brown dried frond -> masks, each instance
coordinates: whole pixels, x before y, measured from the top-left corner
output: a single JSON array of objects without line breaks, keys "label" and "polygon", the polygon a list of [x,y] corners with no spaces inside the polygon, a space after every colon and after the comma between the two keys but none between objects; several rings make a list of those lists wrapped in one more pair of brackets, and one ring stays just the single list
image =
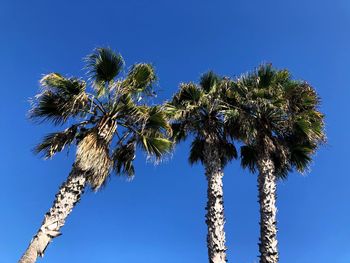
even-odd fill
[{"label": "brown dried frond", "polygon": [[78,145],[77,150],[76,162],[78,166],[81,170],[86,171],[88,175],[88,180],[92,188],[96,191],[105,182],[110,172],[112,165],[112,161],[109,155],[108,142],[100,138],[99,137],[96,130],[94,129],[88,133]]},{"label": "brown dried frond", "polygon": [[78,145],[77,150],[76,162],[80,169],[87,172],[87,178],[92,188],[96,190],[102,186],[105,182],[111,171],[113,163],[112,159],[109,153],[109,145],[113,137],[113,135],[116,129],[116,122],[112,120],[106,114],[93,129],[91,129]]}]

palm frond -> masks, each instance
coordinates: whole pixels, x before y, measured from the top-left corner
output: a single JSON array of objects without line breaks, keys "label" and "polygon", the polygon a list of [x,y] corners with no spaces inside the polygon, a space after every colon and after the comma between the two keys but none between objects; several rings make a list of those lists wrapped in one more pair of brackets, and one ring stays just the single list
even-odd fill
[{"label": "palm frond", "polygon": [[274,173],[277,179],[279,179],[286,180],[288,177],[288,175],[292,170],[290,163],[280,163],[280,159],[273,156],[272,159],[273,162],[275,167],[275,171]]},{"label": "palm frond", "polygon": [[191,165],[196,163],[200,161],[202,164],[204,161],[204,154],[205,140],[200,138],[201,137],[196,137],[192,142],[191,144],[189,158],[188,157],[189,162]]},{"label": "palm frond", "polygon": [[290,157],[290,150],[286,145],[285,141],[281,141],[274,138],[274,147],[273,145],[274,150],[270,152],[271,158],[274,164],[275,174],[276,178],[281,179],[287,179],[288,175],[288,173],[292,171],[292,167]]},{"label": "palm frond", "polygon": [[89,107],[89,99],[86,93],[85,94],[86,83],[74,78],[65,78],[56,73],[52,73],[43,77],[40,82],[43,89],[42,93],[38,94],[32,102],[32,108],[29,112],[29,117],[36,120],[44,121],[49,120],[58,125],[64,123],[69,117],[73,117],[79,114],[83,115],[85,110]]},{"label": "palm frond", "polygon": [[242,146],[241,146],[240,152],[241,158],[241,164],[243,168],[247,168],[253,173],[257,172],[256,171],[257,160],[258,160],[256,149],[255,151],[254,147],[253,147],[246,145]]},{"label": "palm frond", "polygon": [[307,169],[309,165],[312,161],[312,156],[318,148],[319,144],[317,141],[311,140],[303,136],[301,136],[297,134],[293,134],[286,139],[286,146],[287,146],[289,150],[290,160],[290,165],[295,168],[296,168],[296,170],[302,173],[303,171],[307,170]]},{"label": "palm frond", "polygon": [[196,85],[192,83],[187,83],[189,84],[182,83],[180,86],[180,90],[173,97],[171,104],[175,106],[175,107],[179,107],[180,105],[185,106],[189,106],[198,104],[203,94],[200,90]]},{"label": "palm frond", "polygon": [[207,93],[211,91],[216,90],[217,86],[218,85],[221,78],[212,71],[209,71],[201,76],[200,81],[200,83],[199,83],[202,89]]},{"label": "palm frond", "polygon": [[175,143],[179,143],[182,141],[186,140],[186,139],[188,135],[188,131],[186,127],[186,123],[184,122],[175,122],[171,124],[172,130],[172,139],[173,139]]},{"label": "palm frond", "polygon": [[51,91],[46,90],[37,96],[32,102],[32,107],[29,113],[29,118],[36,120],[44,121],[48,120],[57,125],[64,123],[70,115],[70,111],[67,112],[66,101],[60,96],[56,94]]},{"label": "palm frond", "polygon": [[126,175],[130,177],[134,177],[135,171],[133,164],[133,160],[135,159],[136,149],[136,144],[134,140],[134,139],[128,141],[125,145],[121,145],[116,148],[113,153],[112,157],[113,163],[113,167],[117,175]]},{"label": "palm frond", "polygon": [[189,125],[185,126],[189,129],[192,129],[195,125],[195,124],[200,122],[200,117],[199,115],[201,110],[205,110],[205,106],[201,104],[203,104],[204,97],[204,93],[193,83],[189,83],[185,84],[184,83],[180,85],[180,90],[173,96],[172,101],[165,106],[165,109],[171,119],[175,121],[186,121]]},{"label": "palm frond", "polygon": [[272,66],[272,64],[263,64],[257,69],[257,73],[258,87],[262,88],[266,88],[267,87],[272,83],[274,75],[275,75],[275,71]]},{"label": "palm frond", "polygon": [[233,143],[230,143],[226,141],[222,141],[218,144],[220,156],[221,162],[222,167],[224,167],[231,161],[237,158],[237,152],[236,148]]},{"label": "palm frond", "polygon": [[160,132],[161,133],[165,133],[170,135],[170,137],[172,133],[172,129],[169,123],[165,113],[162,108],[163,107],[158,106],[148,107],[148,115],[143,129],[147,129]]},{"label": "palm frond", "polygon": [[85,82],[76,78],[66,78],[61,75],[58,73],[52,73],[45,75],[40,81],[41,86],[44,88],[60,94],[60,95],[70,97],[76,95],[76,96],[80,94],[85,91],[86,86]]},{"label": "palm frond", "polygon": [[143,93],[147,95],[148,96],[154,96],[154,92],[153,91],[152,86],[156,80],[156,75],[153,66],[150,64],[142,63],[137,64],[133,65],[124,81],[121,84],[123,91],[128,93],[137,94]]},{"label": "palm frond", "polygon": [[294,132],[300,136],[304,136],[313,141],[319,143],[323,143],[327,140],[324,131],[324,115],[318,111],[320,100],[315,90],[311,86],[304,82],[293,82],[293,84],[287,87],[286,92],[286,97],[290,103],[289,104],[289,108],[290,114],[293,119],[294,128]]},{"label": "palm frond", "polygon": [[153,135],[144,135],[142,134],[138,136],[137,141],[138,145],[150,155],[155,156],[158,160],[166,154],[170,152],[173,146],[173,143],[169,140],[163,137],[157,137],[157,134]]},{"label": "palm frond", "polygon": [[110,111],[111,116],[112,115],[117,115],[119,119],[125,118],[126,119],[134,119],[136,115],[138,117],[141,107],[135,104],[135,103],[131,95],[132,94],[123,94],[123,95],[119,97],[117,101],[114,105]]},{"label": "palm frond", "polygon": [[44,157],[47,158],[52,158],[56,153],[61,151],[67,146],[69,147],[76,137],[77,133],[77,127],[78,126],[74,125],[61,132],[51,133],[47,135],[43,138],[42,142],[33,149],[36,154],[43,153]]},{"label": "palm frond", "polygon": [[93,80],[95,89],[97,90],[99,96],[103,96],[106,91],[106,84],[110,82],[120,73],[124,66],[124,60],[122,56],[109,48],[96,48],[93,53],[87,56],[85,60],[86,62],[86,67],[88,71],[89,77]]}]

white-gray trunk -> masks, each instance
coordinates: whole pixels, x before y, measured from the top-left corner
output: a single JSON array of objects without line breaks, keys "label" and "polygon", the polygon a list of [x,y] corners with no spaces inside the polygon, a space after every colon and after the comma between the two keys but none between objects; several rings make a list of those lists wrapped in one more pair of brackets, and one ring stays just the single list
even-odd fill
[{"label": "white-gray trunk", "polygon": [[207,182],[208,180],[207,199],[207,207],[206,222],[208,229],[207,238],[208,254],[210,263],[223,263],[227,262],[226,255],[226,241],[224,227],[225,222],[223,200],[223,173],[219,153],[217,148],[208,144],[207,144],[204,150],[204,160]]},{"label": "white-gray trunk", "polygon": [[260,259],[260,263],[277,263],[279,260],[278,250],[277,233],[277,227],[276,216],[277,212],[276,203],[276,184],[275,169],[273,161],[269,157],[264,157],[259,160],[258,164],[259,168],[258,185],[259,194],[260,216],[260,241],[259,245]]},{"label": "white-gray trunk", "polygon": [[84,191],[86,184],[86,178],[83,172],[79,170],[74,165],[70,174],[66,182],[63,183],[58,192],[52,207],[50,209],[46,214],[43,223],[38,231],[31,241],[27,249],[19,261],[19,263],[33,263],[37,261],[38,256],[43,257],[45,250],[52,239],[60,235],[60,228],[65,224],[65,220],[71,212],[73,208],[79,200]]}]

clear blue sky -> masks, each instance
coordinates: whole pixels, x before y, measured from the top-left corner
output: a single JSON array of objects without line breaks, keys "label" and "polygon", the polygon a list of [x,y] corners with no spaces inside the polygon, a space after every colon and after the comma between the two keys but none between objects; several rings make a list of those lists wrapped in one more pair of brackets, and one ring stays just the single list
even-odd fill
[{"label": "clear blue sky", "polygon": [[[290,69],[295,77],[307,80],[316,88],[322,98],[322,110],[325,114],[329,143],[317,153],[310,173],[305,176],[291,174],[288,180],[280,183],[278,190],[278,217],[280,258],[282,263],[350,263],[350,214],[349,137],[350,5],[348,0],[233,0],[212,1],[202,0],[155,1],[151,0],[107,1],[32,1],[0,0],[0,13],[1,138],[0,157],[1,162],[0,221],[0,263],[16,262],[42,221],[44,214],[51,205],[56,191],[69,172],[74,154],[62,154],[50,161],[42,160],[32,154],[31,149],[47,131],[55,131],[54,127],[33,125],[25,118],[29,106],[28,99],[38,91],[38,81],[42,74],[54,71],[70,75],[82,76],[82,58],[95,47],[107,45],[120,51],[128,64],[144,61],[153,63],[159,76],[159,102],[172,96],[181,81],[196,81],[201,73],[211,68],[221,74],[234,76],[252,69],[262,62],[271,62],[277,67]],[[198,165],[191,168],[187,162],[188,142],[178,146],[172,158],[157,166],[147,162],[142,154],[138,154],[135,179],[131,182],[114,176],[104,191],[96,193],[88,191],[68,219],[62,235],[50,245],[42,262],[143,263],[182,263],[207,262],[205,214],[206,184],[202,166]],[[258,216],[256,176],[240,169],[237,161],[225,169],[224,183],[228,256],[229,262],[246,263],[257,263]]]}]

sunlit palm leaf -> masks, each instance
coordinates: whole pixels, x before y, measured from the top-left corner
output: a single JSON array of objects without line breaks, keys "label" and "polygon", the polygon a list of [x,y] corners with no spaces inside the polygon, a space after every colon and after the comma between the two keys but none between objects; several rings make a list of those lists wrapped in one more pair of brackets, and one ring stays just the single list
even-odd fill
[{"label": "sunlit palm leaf", "polygon": [[148,96],[153,96],[154,94],[152,87],[152,86],[156,80],[156,75],[153,66],[150,64],[141,63],[133,65],[124,81],[121,84],[123,91],[132,94],[138,94],[143,93],[147,95]]},{"label": "sunlit palm leaf", "polygon": [[85,91],[86,85],[87,84],[83,81],[75,78],[66,78],[57,73],[52,73],[45,75],[40,81],[41,86],[56,93],[58,93],[63,96],[71,97],[75,95],[76,96],[80,94]]},{"label": "sunlit palm leaf", "polygon": [[116,115],[120,118],[124,118],[129,119],[127,118],[135,119],[140,112],[140,107],[137,106],[132,98],[131,94],[125,94],[121,96],[120,96],[117,101],[114,105],[110,112],[111,112],[112,115]]},{"label": "sunlit palm leaf", "polygon": [[[323,120],[324,116],[318,112],[319,99],[315,91],[309,85],[304,82],[292,80],[290,73],[286,70],[276,70],[269,64],[260,66],[257,70],[238,79],[235,85],[231,85],[232,90],[227,102],[233,106],[226,111],[226,125],[233,130],[229,133],[247,144],[241,148],[241,159],[243,167],[247,167],[254,172],[257,165],[257,152],[262,149],[269,151],[270,155],[274,162],[276,173],[279,178],[285,178],[294,166],[299,171],[305,170],[310,162],[311,156],[315,149],[309,150],[324,141],[324,125]],[[265,146],[261,144],[261,138],[269,138],[270,143]],[[234,114],[238,105],[239,111],[239,116]],[[308,144],[313,145],[311,148],[304,146]]]},{"label": "sunlit palm leaf", "polygon": [[73,117],[79,114],[84,114],[89,105],[89,98],[85,92],[86,84],[85,82],[74,78],[65,78],[56,73],[52,73],[43,77],[40,82],[43,89],[42,93],[36,96],[33,102],[32,108],[29,114],[29,117],[34,119],[49,120],[56,124],[63,124],[69,117]]},{"label": "sunlit palm leaf", "polygon": [[154,155],[155,157],[159,159],[160,158],[171,151],[173,145],[172,142],[165,138],[159,137],[150,136],[144,135],[142,135],[138,137],[138,143],[141,147],[143,149],[150,155]]},{"label": "sunlit palm leaf", "polygon": [[180,91],[174,95],[171,104],[175,106],[175,107],[184,106],[188,106],[190,107],[199,103],[200,99],[201,99],[202,93],[198,87],[194,84],[193,83],[185,84],[184,83],[180,85]]},{"label": "sunlit palm leaf", "polygon": [[93,80],[95,89],[96,89],[99,97],[104,95],[107,89],[106,84],[110,82],[120,73],[124,66],[124,60],[121,55],[115,52],[109,48],[97,48],[93,53],[86,57],[86,61],[87,65],[88,73],[91,79]]},{"label": "sunlit palm leaf", "polygon": [[149,130],[158,131],[162,133],[166,133],[170,135],[171,135],[172,129],[164,112],[161,107],[157,106],[153,106],[155,107],[150,107],[148,110],[148,115],[144,128]]},{"label": "sunlit palm leaf", "polygon": [[200,83],[199,83],[202,89],[206,92],[216,91],[216,88],[218,84],[219,86],[220,77],[213,72],[214,71],[209,71],[201,76],[200,81]]}]

